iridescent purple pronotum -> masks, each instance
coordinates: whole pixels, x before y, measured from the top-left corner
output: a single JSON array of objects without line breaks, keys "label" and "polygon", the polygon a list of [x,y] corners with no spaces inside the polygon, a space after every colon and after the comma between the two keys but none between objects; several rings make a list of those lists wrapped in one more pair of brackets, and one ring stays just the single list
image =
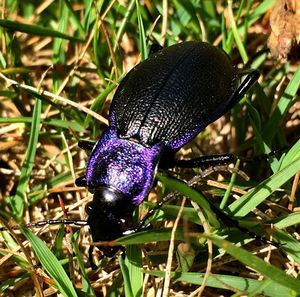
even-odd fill
[{"label": "iridescent purple pronotum", "polygon": [[[109,126],[103,133],[92,149],[89,159],[85,176],[76,180],[78,185],[86,185],[94,195],[93,200],[87,207],[88,221],[94,242],[109,241],[120,237],[132,227],[132,215],[134,210],[148,195],[153,185],[157,168],[178,166],[184,167],[184,161],[179,163],[175,158],[170,158],[179,149],[191,140],[208,125],[229,111],[244,95],[256,81],[259,75],[257,71],[251,71],[240,85],[239,80],[239,75],[224,52],[216,47],[200,42],[184,42],[158,51],[136,66],[127,74],[118,87],[111,104],[109,116]],[[106,247],[102,249],[105,255],[112,256],[116,251],[116,247]],[[87,143],[82,143],[83,148],[91,146]]]}]

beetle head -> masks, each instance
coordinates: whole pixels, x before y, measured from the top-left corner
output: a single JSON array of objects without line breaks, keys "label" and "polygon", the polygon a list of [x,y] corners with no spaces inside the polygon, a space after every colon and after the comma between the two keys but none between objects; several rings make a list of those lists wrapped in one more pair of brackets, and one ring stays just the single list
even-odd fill
[{"label": "beetle head", "polygon": [[[87,204],[86,209],[88,216],[88,224],[91,230],[92,236],[94,242],[107,241],[111,241],[122,236],[124,232],[132,227],[132,217],[134,206],[129,198],[117,190],[107,186],[100,186],[95,189],[94,194],[93,201]],[[99,249],[103,252],[105,256],[111,257],[119,250],[119,246],[107,247],[109,246],[104,246]]]}]

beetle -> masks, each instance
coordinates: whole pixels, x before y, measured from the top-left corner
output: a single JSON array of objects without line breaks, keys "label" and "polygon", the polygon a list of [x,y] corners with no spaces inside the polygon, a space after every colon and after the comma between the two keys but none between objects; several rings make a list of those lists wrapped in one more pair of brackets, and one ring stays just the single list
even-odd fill
[{"label": "beetle", "polygon": [[[87,204],[86,209],[88,216],[87,223],[91,230],[93,242],[110,241],[122,236],[133,227],[132,215],[135,208],[146,198],[154,184],[155,174],[158,168],[189,165],[191,167],[198,163],[208,163],[219,162],[221,157],[216,156],[200,158],[196,160],[177,160],[173,157],[180,148],[190,141],[209,124],[213,122],[230,110],[245,94],[253,85],[258,80],[259,74],[256,70],[250,71],[241,84],[238,70],[233,66],[227,54],[218,48],[203,42],[187,41],[159,50],[130,70],[118,86],[112,101],[109,112],[109,126],[95,144],[83,141],[81,147],[92,150],[87,164],[86,175],[75,180],[78,186],[87,186],[89,191],[93,194],[93,201]],[[105,256],[113,256],[119,248],[115,247],[100,247]]]}]

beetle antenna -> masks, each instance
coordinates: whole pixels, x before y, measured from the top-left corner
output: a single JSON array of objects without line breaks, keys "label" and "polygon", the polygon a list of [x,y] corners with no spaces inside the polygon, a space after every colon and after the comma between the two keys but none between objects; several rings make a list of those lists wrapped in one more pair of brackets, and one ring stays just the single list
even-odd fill
[{"label": "beetle antenna", "polygon": [[[85,220],[67,220],[69,219],[55,220],[51,219],[49,220],[41,221],[28,223],[24,225],[27,228],[40,228],[46,225],[57,225],[61,224],[66,225],[73,225],[79,227],[83,227],[88,225],[87,221]],[[13,230],[18,230],[21,228],[17,225],[15,225],[10,228]],[[6,227],[0,227],[0,231],[8,231],[8,228]]]}]

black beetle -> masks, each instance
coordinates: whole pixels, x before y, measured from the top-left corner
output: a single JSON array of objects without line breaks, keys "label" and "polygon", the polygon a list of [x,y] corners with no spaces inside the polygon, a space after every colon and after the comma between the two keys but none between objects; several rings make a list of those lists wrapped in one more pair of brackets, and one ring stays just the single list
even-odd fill
[{"label": "black beetle", "polygon": [[[92,202],[87,205],[88,221],[94,242],[105,241],[110,241],[120,237],[132,228],[132,215],[134,210],[147,196],[153,185],[157,168],[175,166],[176,161],[175,157],[170,163],[170,156],[174,156],[175,152],[191,140],[208,125],[229,111],[244,95],[257,80],[259,76],[258,71],[251,71],[240,85],[238,71],[233,67],[229,58],[223,51],[206,43],[193,41],[180,43],[158,51],[129,71],[118,87],[111,104],[109,116],[109,126],[103,133],[101,137],[93,147],[89,159],[85,176],[77,179],[75,184],[86,187],[94,194]],[[113,256],[119,248],[115,247],[104,247],[100,248],[106,256]],[[83,141],[80,145],[85,148],[91,148],[91,144]],[[184,161],[176,163],[184,168]],[[213,158],[206,158],[205,162],[213,161]]]}]

